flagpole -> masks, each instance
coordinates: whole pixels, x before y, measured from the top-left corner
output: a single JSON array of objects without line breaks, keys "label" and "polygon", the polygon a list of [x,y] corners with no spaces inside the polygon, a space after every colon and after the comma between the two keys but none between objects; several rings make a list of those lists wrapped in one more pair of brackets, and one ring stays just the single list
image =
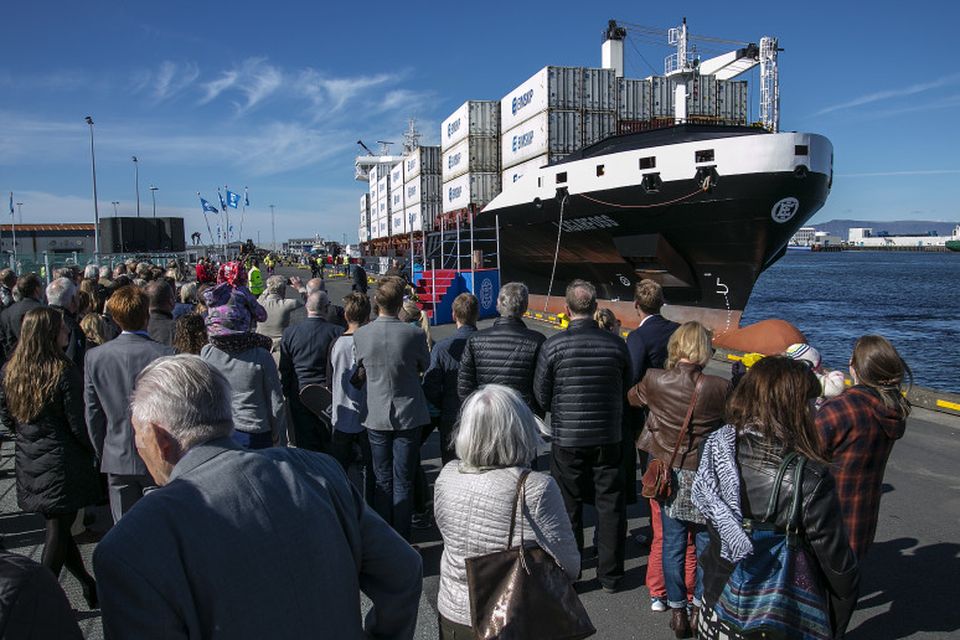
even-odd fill
[{"label": "flagpole", "polygon": [[[228,201],[228,207],[225,211],[226,223],[226,245],[225,252],[229,258],[230,232],[229,205]],[[224,185],[224,188],[227,193],[227,196],[229,200],[230,193],[227,185]]]},{"label": "flagpole", "polygon": [[209,234],[211,238],[211,244],[215,244],[216,242],[213,236],[211,228],[209,224],[209,220],[207,216],[207,210],[203,203],[205,202],[202,197],[200,192],[198,190],[197,194],[201,201],[201,207],[202,211]]},{"label": "flagpole", "polygon": [[[13,246],[12,251],[14,266],[17,262],[17,253],[16,230],[16,222],[13,208],[11,205],[10,211],[11,219],[11,224],[12,238]],[[11,204],[13,201],[13,192],[10,192],[10,198]]]}]

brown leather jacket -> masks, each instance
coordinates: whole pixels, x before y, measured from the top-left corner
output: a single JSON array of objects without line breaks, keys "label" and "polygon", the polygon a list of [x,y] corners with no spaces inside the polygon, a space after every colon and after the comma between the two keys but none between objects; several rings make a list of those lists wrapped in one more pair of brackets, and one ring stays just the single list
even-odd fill
[{"label": "brown leather jacket", "polygon": [[[628,392],[628,402],[635,407],[647,407],[649,411],[644,427],[637,441],[637,447],[665,463],[669,462],[685,418],[697,379],[702,373],[702,366],[681,362],[671,369],[649,369],[642,380]],[[698,466],[700,445],[703,439],[722,425],[725,402],[731,388],[730,382],[717,376],[703,374],[704,380],[699,394],[685,441],[679,448],[673,467],[696,471]]]}]

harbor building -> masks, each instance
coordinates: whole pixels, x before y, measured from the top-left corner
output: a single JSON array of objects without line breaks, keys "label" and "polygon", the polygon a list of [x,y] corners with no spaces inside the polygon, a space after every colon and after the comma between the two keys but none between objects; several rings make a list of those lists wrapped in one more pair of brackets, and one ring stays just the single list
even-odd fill
[{"label": "harbor building", "polygon": [[889,235],[884,232],[874,233],[874,229],[865,227],[858,227],[850,228],[848,234],[848,245],[856,247],[875,247],[882,248],[915,247],[919,248],[928,247],[945,247],[947,241],[960,239],[960,225],[956,225],[953,236],[921,235]]},{"label": "harbor building", "polygon": [[36,258],[44,253],[55,254],[93,254],[95,240],[94,223],[64,223],[60,224],[0,224],[0,250],[5,256],[14,252],[14,234],[16,238],[16,253],[22,256]]}]

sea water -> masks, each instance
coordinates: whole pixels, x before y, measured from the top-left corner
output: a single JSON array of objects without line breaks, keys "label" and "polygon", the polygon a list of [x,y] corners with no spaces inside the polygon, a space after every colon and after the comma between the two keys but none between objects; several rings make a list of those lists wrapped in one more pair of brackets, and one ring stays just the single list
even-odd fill
[{"label": "sea water", "polygon": [[826,367],[846,370],[855,340],[864,334],[878,334],[890,340],[913,370],[915,384],[941,390],[960,392],[960,252],[940,253],[901,252],[822,252],[788,251],[784,257],[759,277],[743,316],[742,325],[778,317],[795,325],[821,353]]}]

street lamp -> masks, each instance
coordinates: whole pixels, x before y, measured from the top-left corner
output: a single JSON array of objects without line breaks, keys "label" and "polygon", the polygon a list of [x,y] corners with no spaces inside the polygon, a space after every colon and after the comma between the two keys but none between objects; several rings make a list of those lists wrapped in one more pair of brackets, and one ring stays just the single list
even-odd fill
[{"label": "street lamp", "polygon": [[153,217],[156,218],[156,203],[155,194],[158,189],[155,185],[150,185],[149,190],[151,191],[153,211]]},{"label": "street lamp", "polygon": [[120,203],[119,201],[111,201],[111,203],[114,207],[115,213],[115,217],[119,216],[118,215],[118,210],[117,208]]},{"label": "street lamp", "polygon": [[96,171],[94,145],[94,122],[91,116],[85,116],[85,122],[89,125],[90,135],[91,157],[94,208],[95,218],[95,226],[94,230],[95,234],[95,245],[94,247],[95,259],[99,260],[100,251],[99,216],[97,194]]},{"label": "street lamp", "polygon": [[275,254],[276,250],[276,243],[275,224],[275,220],[274,213],[275,205],[271,204],[270,203],[269,207],[271,211],[271,219],[272,239],[272,243],[273,247],[272,249]]},{"label": "street lamp", "polygon": [[139,179],[138,160],[137,156],[132,156],[132,161],[135,167],[135,179],[136,201],[136,207],[137,217],[140,217],[140,208],[139,185]]}]

